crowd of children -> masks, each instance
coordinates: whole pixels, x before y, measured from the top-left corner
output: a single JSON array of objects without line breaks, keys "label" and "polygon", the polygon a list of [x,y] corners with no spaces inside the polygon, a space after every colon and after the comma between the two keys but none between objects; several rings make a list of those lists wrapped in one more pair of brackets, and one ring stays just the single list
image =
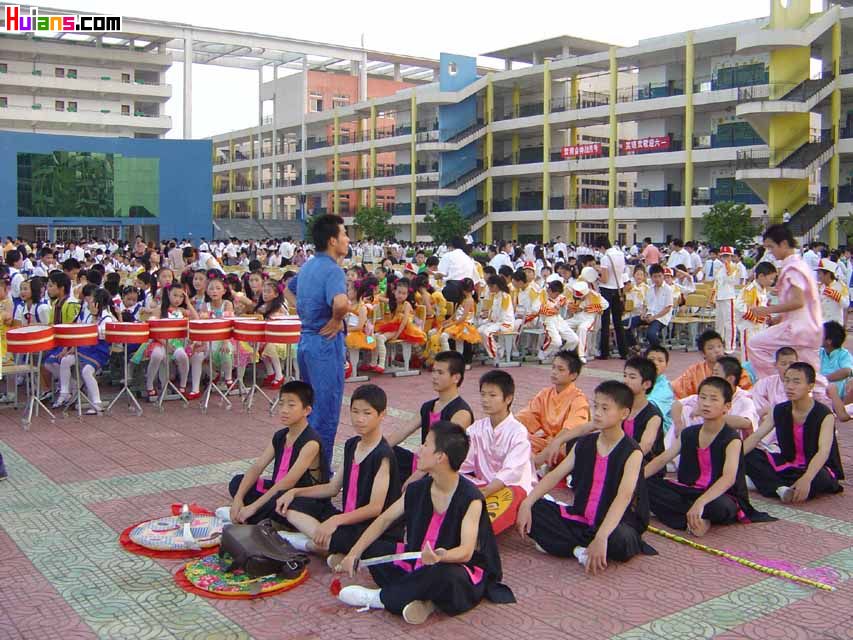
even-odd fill
[{"label": "crowd of children", "polygon": [[[230,480],[231,505],[218,511],[223,518],[250,523],[271,516],[285,529],[279,534],[296,548],[325,556],[331,570],[353,575],[364,559],[377,588],[351,585],[340,590],[339,600],[354,607],[386,609],[417,625],[437,609],[451,616],[468,611],[484,598],[501,604],[515,601],[511,591],[504,583],[496,537],[512,526],[541,553],[575,559],[592,575],[638,554],[657,554],[643,536],[653,515],[667,527],[703,537],[715,526],[775,520],[751,505],[748,485],[763,495],[790,504],[841,491],[843,475],[832,410],[813,396],[818,372],[790,347],[780,347],[775,355],[778,372],[758,382],[753,389],[760,399],[754,402],[739,359],[725,352],[724,337],[709,329],[698,338],[702,359],[671,383],[666,376],[668,353],[661,345],[626,360],[621,380],[602,381],[589,399],[575,384],[584,366],[576,351],[558,351],[552,361],[551,382],[514,415],[515,385],[511,374],[492,369],[479,378],[480,420],[459,393],[466,371],[463,355],[452,349],[433,354],[432,385],[437,396],[423,404],[416,420],[396,433],[382,433],[388,400],[382,389],[370,383],[355,389],[349,403],[354,436],[343,444],[343,461],[332,475],[324,465],[319,438],[308,425],[313,393],[304,382],[287,382],[281,389],[281,427],[249,471]],[[837,351],[834,323],[827,323],[827,350]],[[406,440],[417,432],[417,448],[409,449]],[[569,502],[560,494],[568,484],[573,493]],[[504,503],[501,514],[489,513],[497,503]],[[832,397],[840,403],[843,390],[833,389]],[[272,478],[261,476],[271,462]],[[331,501],[341,495],[339,508]]]}]

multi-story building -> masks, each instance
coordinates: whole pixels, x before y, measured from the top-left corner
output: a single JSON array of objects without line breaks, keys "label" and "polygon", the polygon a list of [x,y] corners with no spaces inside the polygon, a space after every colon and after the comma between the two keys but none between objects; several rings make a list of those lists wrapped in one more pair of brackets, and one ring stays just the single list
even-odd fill
[{"label": "multi-story building", "polygon": [[[853,200],[853,139],[845,105],[853,102],[853,73],[847,68],[853,59],[853,9],[842,1],[812,15],[809,0],[772,0],[769,17],[644,40],[628,48],[563,36],[483,55],[505,60],[505,70],[479,74],[473,58],[442,54],[438,81],[397,92],[263,127],[261,135],[276,152],[244,161],[234,157],[213,166],[222,192],[214,195],[215,216],[227,216],[256,199],[255,212],[268,210],[274,219],[296,215],[293,207],[279,206],[276,198],[296,198],[308,214],[325,211],[352,213],[340,194],[362,192],[355,200],[378,204],[380,190],[394,189],[393,221],[402,239],[423,236],[422,217],[434,204],[457,203],[483,240],[526,236],[579,238],[581,233],[606,232],[614,240],[701,236],[702,216],[717,201],[736,201],[750,205],[756,218],[779,221],[787,210],[797,234],[838,240],[838,217],[849,215]],[[252,191],[236,193],[234,186],[252,164],[256,174],[280,177]],[[214,138],[214,148],[230,151],[229,135]],[[394,168],[380,166],[378,157],[393,151]],[[350,157],[360,157],[356,171],[341,162]]]},{"label": "multi-story building", "polygon": [[172,63],[172,57],[160,46],[151,47],[149,41],[139,42],[132,38],[67,34],[61,39],[5,34],[0,39],[0,129],[24,132],[114,137],[161,138],[171,129],[173,123],[163,108],[173,92],[165,81],[165,74]]}]

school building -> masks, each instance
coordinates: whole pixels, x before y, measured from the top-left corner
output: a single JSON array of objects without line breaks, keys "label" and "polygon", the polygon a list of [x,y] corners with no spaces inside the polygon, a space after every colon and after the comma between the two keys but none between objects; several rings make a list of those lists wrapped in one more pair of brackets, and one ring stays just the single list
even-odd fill
[{"label": "school building", "polygon": [[[853,210],[853,130],[847,114],[853,107],[853,3],[827,2],[814,14],[809,0],[771,0],[769,17],[644,40],[630,47],[564,36],[481,54],[503,62],[504,70],[483,71],[471,57],[442,53],[435,77],[384,95],[279,111],[275,121],[259,120],[259,126],[214,136],[214,222],[242,216],[286,220],[323,212],[339,212],[349,223],[359,203],[391,209],[400,239],[424,237],[423,218],[433,205],[455,202],[471,220],[475,236],[489,242],[501,238],[579,238],[599,232],[625,243],[651,235],[653,240],[701,238],[702,216],[715,202],[732,201],[749,204],[756,219],[779,221],[788,210],[796,234],[838,242],[839,220]],[[295,100],[304,107],[313,101],[306,69],[295,90]]]}]

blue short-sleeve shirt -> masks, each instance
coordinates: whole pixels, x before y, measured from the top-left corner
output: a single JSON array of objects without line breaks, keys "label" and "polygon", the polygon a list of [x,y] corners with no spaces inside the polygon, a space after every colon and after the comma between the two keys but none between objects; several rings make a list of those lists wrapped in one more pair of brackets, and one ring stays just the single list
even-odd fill
[{"label": "blue short-sleeve shirt", "polygon": [[297,312],[301,320],[303,332],[316,333],[331,319],[333,300],[337,295],[346,294],[346,280],[344,272],[334,259],[323,253],[318,253],[315,257],[304,264],[297,275],[288,282],[288,289],[297,296]]},{"label": "blue short-sleeve shirt", "polygon": [[[820,348],[821,374],[828,375],[842,369],[849,369],[853,370],[853,357],[848,350],[842,347],[834,350],[828,354],[824,348]],[[834,383],[841,397],[843,397],[846,380],[842,379]]]}]

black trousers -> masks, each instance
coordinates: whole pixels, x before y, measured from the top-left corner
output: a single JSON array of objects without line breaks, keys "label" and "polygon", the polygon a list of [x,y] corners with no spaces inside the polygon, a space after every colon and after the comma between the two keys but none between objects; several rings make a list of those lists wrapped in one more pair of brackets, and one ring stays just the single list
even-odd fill
[{"label": "black trousers", "polygon": [[[562,517],[559,504],[541,498],[532,506],[532,524],[529,536],[549,554],[561,557],[572,557],[574,549],[579,546],[586,547],[592,542],[596,533],[595,529],[583,523]],[[641,536],[638,530],[623,522],[616,527],[607,539],[607,559],[623,562],[642,552]]]},{"label": "black trousers", "polygon": [[[647,479],[648,492],[651,511],[667,526],[674,529],[685,530],[688,525],[686,515],[693,505],[695,501],[705,491],[698,489],[677,485],[668,480],[656,477]],[[703,518],[708,520],[713,524],[729,524],[738,522],[739,505],[732,497],[724,494],[706,505],[703,512]]]},{"label": "black trousers", "polygon": [[604,299],[609,303],[609,308],[603,312],[601,320],[600,342],[599,349],[602,357],[608,357],[610,350],[610,323],[612,318],[617,343],[617,347],[621,358],[625,359],[627,355],[625,332],[622,320],[622,316],[624,312],[623,303],[620,298],[618,289],[611,289],[600,287],[599,291]]},{"label": "black trousers", "polygon": [[[481,601],[485,593],[485,575],[478,584],[474,584],[465,568],[459,564],[444,564],[440,563],[408,572],[393,563],[388,563],[369,567],[370,572],[375,582],[381,589],[380,598],[387,610],[400,616],[406,605],[417,600],[428,600],[433,602],[438,609],[448,615],[457,615],[470,610]],[[363,556],[369,558],[398,552],[397,544],[381,540],[370,546]]]},{"label": "black trousers", "polygon": [[[790,487],[802,477],[805,469],[790,467],[777,471],[770,462],[768,455],[774,456],[774,461],[778,464],[784,462],[778,454],[774,455],[759,449],[755,449],[745,456],[746,473],[752,480],[759,492],[766,497],[778,497],[776,490],[781,487],[786,486]],[[809,496],[809,500],[820,494],[834,494],[844,490],[825,466],[817,474],[812,481]]]},{"label": "black trousers", "polygon": [[[247,520],[246,524],[256,524],[268,518],[282,521],[282,518],[276,514],[275,508],[277,500],[284,492],[276,492],[278,493],[268,500],[252,517]],[[257,490],[256,486],[252,486],[244,497],[244,504],[248,506],[260,498],[264,494]],[[242,473],[231,478],[228,489],[232,498],[235,496],[244,477]],[[265,488],[269,489],[273,483],[271,479],[262,479]]]}]

